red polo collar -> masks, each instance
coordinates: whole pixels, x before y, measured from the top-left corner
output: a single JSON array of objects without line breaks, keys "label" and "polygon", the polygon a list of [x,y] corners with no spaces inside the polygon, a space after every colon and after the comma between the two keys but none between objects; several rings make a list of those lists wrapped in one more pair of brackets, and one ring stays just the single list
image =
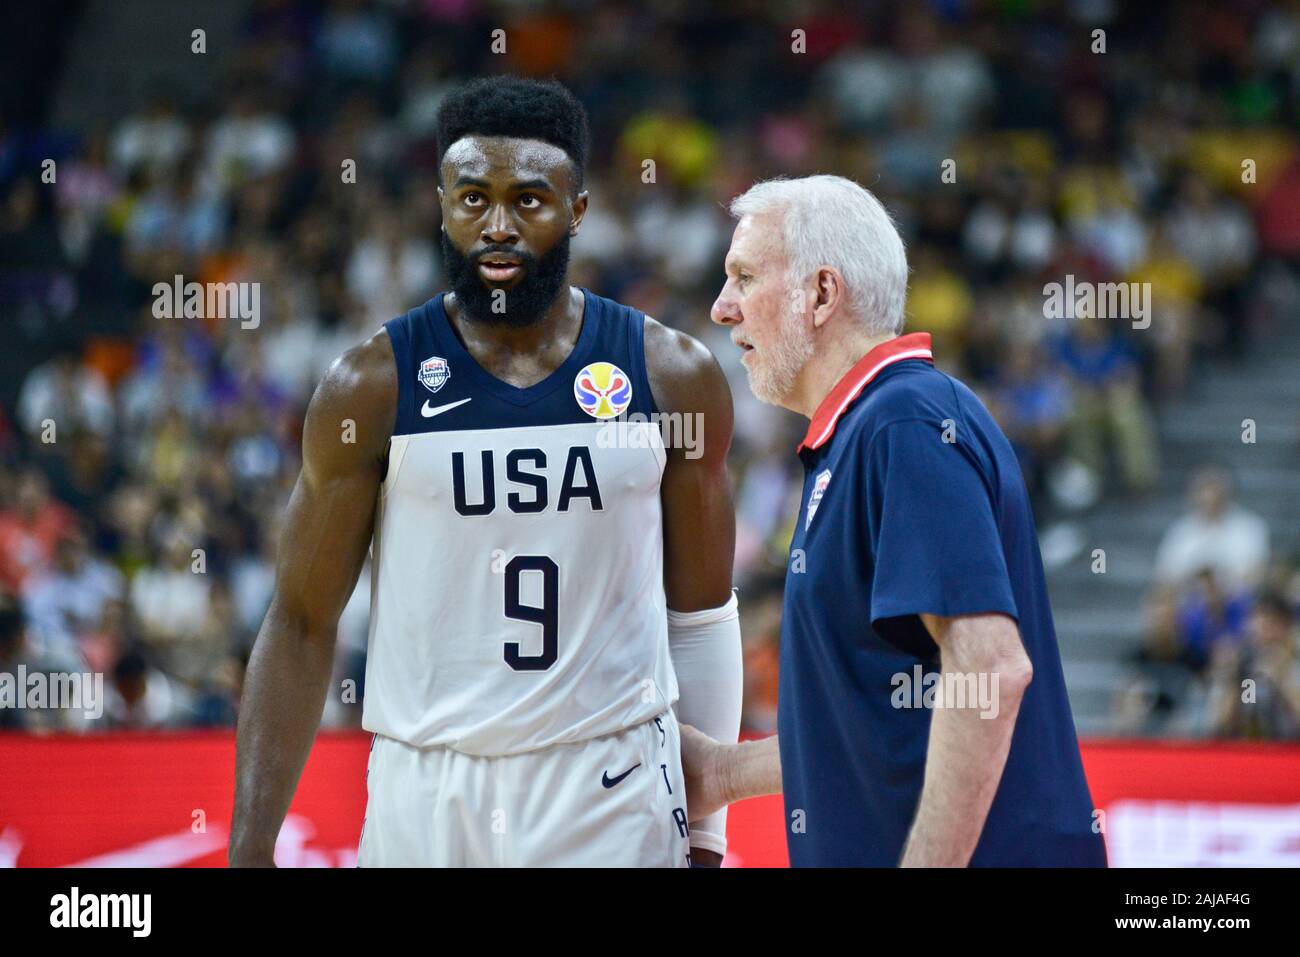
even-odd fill
[{"label": "red polo collar", "polygon": [[912,359],[921,359],[933,363],[930,333],[919,332],[900,336],[875,346],[835,385],[816,410],[806,434],[796,451],[801,452],[804,448],[817,449],[830,439],[839,419],[849,406],[883,369],[897,362]]}]

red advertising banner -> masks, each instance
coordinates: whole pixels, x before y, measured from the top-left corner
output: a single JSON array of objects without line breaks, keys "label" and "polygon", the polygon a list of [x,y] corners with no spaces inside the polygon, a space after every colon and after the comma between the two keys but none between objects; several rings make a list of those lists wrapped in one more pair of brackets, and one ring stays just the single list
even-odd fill
[{"label": "red advertising banner", "polygon": [[[0,866],[223,866],[233,800],[234,734],[221,732],[56,737],[0,734]],[[1098,741],[1082,746],[1085,765],[1113,866],[1300,866],[1300,746]],[[276,850],[280,866],[353,866],[366,801],[365,772],[370,736],[359,732],[322,732],[317,739]],[[728,866],[784,866],[787,862],[779,797],[737,803],[730,811]]]}]

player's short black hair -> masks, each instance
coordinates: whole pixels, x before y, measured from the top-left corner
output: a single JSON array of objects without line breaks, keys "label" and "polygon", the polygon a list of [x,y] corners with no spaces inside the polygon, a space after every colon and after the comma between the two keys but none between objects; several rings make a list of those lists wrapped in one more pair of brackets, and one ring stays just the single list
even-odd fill
[{"label": "player's short black hair", "polygon": [[511,75],[499,75],[473,80],[447,94],[440,105],[437,118],[438,169],[446,150],[464,136],[474,134],[534,139],[550,143],[564,150],[575,166],[577,187],[582,187],[589,146],[589,131],[586,110],[578,99],[562,84],[555,80],[538,80]]}]

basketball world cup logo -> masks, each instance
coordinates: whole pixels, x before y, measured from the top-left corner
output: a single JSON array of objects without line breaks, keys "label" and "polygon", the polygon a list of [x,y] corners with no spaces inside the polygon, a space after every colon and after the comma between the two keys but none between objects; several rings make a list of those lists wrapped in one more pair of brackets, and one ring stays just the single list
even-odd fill
[{"label": "basketball world cup logo", "polygon": [[598,419],[610,419],[618,416],[629,406],[632,393],[630,377],[619,368],[611,363],[602,361],[589,364],[577,374],[574,384],[575,397],[580,407],[588,414]]}]

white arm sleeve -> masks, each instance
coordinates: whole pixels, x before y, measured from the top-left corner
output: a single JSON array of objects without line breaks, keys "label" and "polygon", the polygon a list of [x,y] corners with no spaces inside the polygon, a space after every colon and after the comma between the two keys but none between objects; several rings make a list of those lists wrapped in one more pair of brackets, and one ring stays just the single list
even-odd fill
[{"label": "white arm sleeve", "polygon": [[[740,724],[743,688],[743,671],[737,595],[733,592],[730,601],[718,608],[686,613],[667,610],[670,652],[679,687],[676,715],[679,721],[693,726],[717,740],[729,744],[737,743]],[[725,808],[691,825],[690,845],[699,848],[725,854],[727,812]]]}]

